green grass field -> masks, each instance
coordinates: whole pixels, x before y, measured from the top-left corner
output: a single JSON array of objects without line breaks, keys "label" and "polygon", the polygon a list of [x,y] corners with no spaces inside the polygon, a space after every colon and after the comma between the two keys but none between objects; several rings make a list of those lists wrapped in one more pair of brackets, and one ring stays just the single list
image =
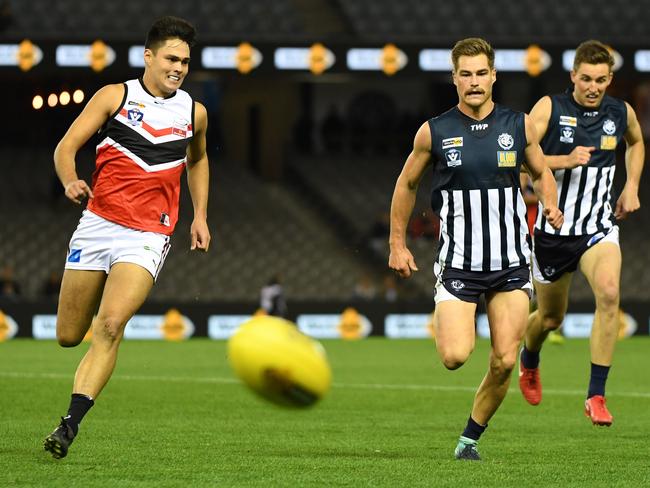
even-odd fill
[{"label": "green grass field", "polygon": [[647,439],[650,428],[649,338],[632,338],[619,343],[608,386],[608,404],[616,420],[611,428],[594,428],[582,412],[589,371],[588,341],[572,340],[561,346],[547,345],[543,356],[544,401],[536,408],[524,403],[514,380],[509,394],[478,445],[484,462],[476,463],[454,461],[453,448],[468,416],[473,395],[486,367],[489,342],[480,340],[470,361],[458,371],[448,372],[440,365],[431,341],[371,339],[358,342],[324,341],[334,372],[334,385],[328,397],[310,411],[284,410],[261,401],[235,380],[226,362],[225,343],[199,339],[178,343],[125,341],[114,376],[82,424],[80,433],[65,460],[54,460],[42,448],[42,439],[53,429],[67,409],[73,372],[87,345],[65,350],[50,342],[15,340],[0,344],[0,486],[194,487],[209,486],[374,486],[615,487],[650,486],[650,450]]}]

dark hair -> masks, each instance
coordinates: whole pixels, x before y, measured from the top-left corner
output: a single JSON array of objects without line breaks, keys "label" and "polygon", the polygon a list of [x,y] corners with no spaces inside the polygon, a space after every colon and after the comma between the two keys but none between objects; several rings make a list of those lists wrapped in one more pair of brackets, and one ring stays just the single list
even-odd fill
[{"label": "dark hair", "polygon": [[581,63],[593,64],[607,64],[611,70],[614,64],[614,59],[607,46],[599,41],[595,40],[588,40],[579,45],[576,50],[573,66],[573,70],[576,71]]},{"label": "dark hair", "polygon": [[154,51],[158,49],[166,40],[178,38],[187,43],[191,49],[195,43],[196,35],[196,30],[192,24],[185,20],[174,16],[164,16],[155,21],[148,32],[145,44],[145,48]]},{"label": "dark hair", "polygon": [[451,54],[454,70],[458,69],[458,61],[461,56],[477,56],[483,54],[487,55],[489,66],[492,70],[494,66],[495,53],[491,45],[483,39],[479,38],[467,38],[456,42],[452,50]]}]

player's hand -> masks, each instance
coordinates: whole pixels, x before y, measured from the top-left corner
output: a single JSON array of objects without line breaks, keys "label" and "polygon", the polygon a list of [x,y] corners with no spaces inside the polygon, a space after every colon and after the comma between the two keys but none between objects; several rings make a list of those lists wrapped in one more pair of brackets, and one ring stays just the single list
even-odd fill
[{"label": "player's hand", "polygon": [[548,206],[543,208],[543,214],[544,216],[554,229],[559,230],[562,226],[564,219],[563,213],[560,211],[558,207],[554,206]]},{"label": "player's hand", "polygon": [[589,162],[591,157],[591,153],[596,149],[594,146],[576,146],[569,155],[569,168],[587,165]]},{"label": "player's hand", "polygon": [[65,185],[65,196],[72,201],[77,204],[81,204],[82,200],[87,197],[92,198],[94,197],[93,193],[91,189],[84,180],[75,180]]},{"label": "player's hand", "polygon": [[405,247],[401,247],[399,248],[392,248],[389,257],[389,268],[398,273],[400,277],[405,278],[410,277],[413,271],[418,271],[418,270],[411,252]]},{"label": "player's hand", "polygon": [[628,214],[637,210],[640,208],[640,203],[638,195],[638,191],[633,190],[626,185],[617,201],[615,211],[615,216],[618,221],[627,218]]},{"label": "player's hand", "polygon": [[195,250],[197,249],[207,253],[209,246],[211,238],[207,223],[204,219],[195,219],[192,223],[190,231],[191,235],[191,250]]}]

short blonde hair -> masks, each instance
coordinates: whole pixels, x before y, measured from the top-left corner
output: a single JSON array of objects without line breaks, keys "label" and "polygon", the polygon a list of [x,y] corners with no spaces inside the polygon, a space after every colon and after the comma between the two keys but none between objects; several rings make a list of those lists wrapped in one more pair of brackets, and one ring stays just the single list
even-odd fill
[{"label": "short blonde hair", "polygon": [[461,56],[478,56],[484,53],[487,57],[490,69],[494,69],[494,63],[495,55],[494,50],[488,42],[481,38],[468,38],[457,41],[452,50],[451,55],[454,71],[458,69],[458,61]]}]

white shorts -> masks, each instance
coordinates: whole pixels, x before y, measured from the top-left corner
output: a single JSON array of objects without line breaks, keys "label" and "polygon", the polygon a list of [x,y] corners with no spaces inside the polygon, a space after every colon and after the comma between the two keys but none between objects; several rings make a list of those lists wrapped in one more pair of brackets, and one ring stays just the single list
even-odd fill
[{"label": "white shorts", "polygon": [[65,268],[79,270],[99,270],[108,273],[113,264],[120,262],[133,263],[144,268],[156,279],[162,267],[170,247],[170,237],[166,235],[157,233],[132,229],[109,221],[86,209],[83,213],[78,225],[70,240],[68,253]]}]

